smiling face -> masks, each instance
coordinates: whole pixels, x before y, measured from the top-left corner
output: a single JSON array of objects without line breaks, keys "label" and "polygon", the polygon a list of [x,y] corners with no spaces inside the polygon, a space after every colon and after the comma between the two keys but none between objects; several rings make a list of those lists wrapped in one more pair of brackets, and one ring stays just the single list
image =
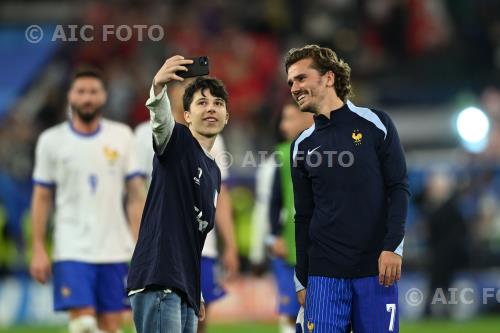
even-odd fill
[{"label": "smiling face", "polygon": [[333,87],[334,81],[334,76],[333,72],[329,71],[322,75],[319,71],[312,66],[313,62],[312,58],[306,58],[293,63],[288,70],[288,83],[293,98],[297,103],[301,111],[317,114],[319,111],[321,103],[325,100],[326,96],[334,91]]},{"label": "smiling face", "polygon": [[197,90],[193,95],[192,103],[189,106],[189,110],[184,112],[185,119],[191,129],[205,137],[212,137],[221,132],[228,120],[229,116],[224,99],[213,95],[208,88]]}]

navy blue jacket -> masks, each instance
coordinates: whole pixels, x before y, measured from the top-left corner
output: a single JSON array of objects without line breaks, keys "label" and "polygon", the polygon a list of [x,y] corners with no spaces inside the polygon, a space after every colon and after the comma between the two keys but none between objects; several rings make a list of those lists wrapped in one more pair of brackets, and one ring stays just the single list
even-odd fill
[{"label": "navy blue jacket", "polygon": [[378,258],[382,250],[393,251],[402,255],[402,250],[409,192],[405,159],[395,126],[387,114],[381,111],[357,107],[349,101],[340,108],[330,113],[330,119],[322,115],[315,116],[315,124],[303,132],[291,145],[292,180],[294,189],[297,261],[296,277],[303,287],[307,287],[307,277],[311,275],[340,278],[351,278],[378,275]]}]

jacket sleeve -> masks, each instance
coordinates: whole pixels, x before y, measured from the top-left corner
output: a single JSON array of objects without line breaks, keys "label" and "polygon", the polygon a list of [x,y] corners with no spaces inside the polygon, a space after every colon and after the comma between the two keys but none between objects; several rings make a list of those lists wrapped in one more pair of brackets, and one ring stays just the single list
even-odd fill
[{"label": "jacket sleeve", "polygon": [[296,251],[296,263],[295,272],[296,292],[307,287],[308,269],[308,252],[310,243],[309,234],[309,225],[313,214],[314,204],[311,180],[308,175],[304,163],[304,152],[299,149],[295,150],[296,153],[294,157],[294,151],[295,141],[291,146],[291,170],[294,196],[295,214],[295,229]]},{"label": "jacket sleeve", "polygon": [[150,89],[150,96],[146,102],[146,106],[149,110],[150,114],[150,121],[152,129],[153,141],[155,150],[161,155],[165,149],[172,135],[174,129],[175,121],[171,111],[171,107],[167,91],[167,86],[165,85],[159,95],[155,95],[153,85]]},{"label": "jacket sleeve", "polygon": [[384,241],[383,250],[392,251],[402,256],[405,230],[409,199],[409,190],[406,163],[403,151],[396,128],[392,121],[388,116],[384,114],[384,122],[386,126],[387,132],[380,147],[380,157],[382,172],[388,200],[388,209],[387,232]]}]

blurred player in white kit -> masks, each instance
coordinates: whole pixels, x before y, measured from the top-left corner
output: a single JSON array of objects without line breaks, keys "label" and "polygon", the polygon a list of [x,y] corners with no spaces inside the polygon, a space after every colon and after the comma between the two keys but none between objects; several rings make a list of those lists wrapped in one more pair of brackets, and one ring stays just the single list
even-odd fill
[{"label": "blurred player in white kit", "polygon": [[[54,290],[54,310],[69,312],[69,333],[80,333],[121,332],[122,311],[130,308],[125,288],[128,265],[137,235],[145,198],[144,181],[138,168],[133,133],[127,125],[105,119],[101,115],[107,96],[103,78],[99,71],[84,68],[74,74],[68,94],[68,101],[71,112],[71,119],[44,131],[39,137],[36,150],[36,159],[33,177],[34,185],[31,210],[33,225],[33,256],[30,267],[31,276],[41,283],[47,283],[52,274]],[[54,247],[51,264],[45,245],[46,228],[52,206],[55,210],[54,223]],[[126,212],[123,206],[126,193]]]}]

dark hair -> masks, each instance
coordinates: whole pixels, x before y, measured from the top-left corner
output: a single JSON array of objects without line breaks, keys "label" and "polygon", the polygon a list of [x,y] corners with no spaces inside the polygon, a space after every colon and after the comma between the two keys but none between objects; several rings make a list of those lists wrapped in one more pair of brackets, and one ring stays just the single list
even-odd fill
[{"label": "dark hair", "polygon": [[89,77],[97,79],[102,82],[101,83],[106,90],[106,83],[104,77],[104,76],[100,70],[94,67],[88,66],[82,66],[77,69],[74,73],[71,80],[71,86],[77,79],[82,78]]},{"label": "dark hair", "polygon": [[293,48],[289,50],[285,58],[285,69],[288,74],[289,67],[300,60],[309,58],[312,59],[312,67],[317,70],[323,75],[328,71],[332,71],[335,75],[334,86],[337,96],[345,102],[350,97],[353,95],[350,80],[350,72],[351,70],[348,64],[337,56],[335,52],[329,48],[323,47],[316,45],[307,45],[301,48]]},{"label": "dark hair", "polygon": [[189,111],[190,106],[193,100],[194,93],[200,90],[203,92],[207,88],[213,96],[221,98],[227,105],[228,99],[228,94],[224,85],[222,81],[218,79],[211,77],[198,77],[186,87],[183,97],[183,107],[185,111]]}]

